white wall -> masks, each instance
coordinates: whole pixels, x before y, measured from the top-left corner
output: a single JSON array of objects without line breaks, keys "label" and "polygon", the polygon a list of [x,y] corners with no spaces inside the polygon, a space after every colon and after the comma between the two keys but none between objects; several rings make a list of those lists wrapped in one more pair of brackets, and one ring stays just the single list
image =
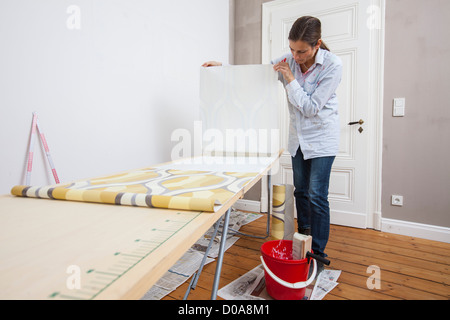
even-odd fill
[{"label": "white wall", "polygon": [[[13,185],[24,184],[29,138],[33,111],[37,111],[61,182],[65,182],[147,166],[170,160],[171,148],[177,143],[170,141],[171,133],[178,128],[185,128],[192,131],[194,121],[199,119],[199,67],[206,60],[229,61],[229,0],[95,0],[0,0],[0,194],[8,193]],[[40,145],[36,145],[31,185],[54,184],[47,161]],[[67,10],[71,4],[80,8],[80,29],[69,29],[66,21],[73,22],[77,15]]]}]

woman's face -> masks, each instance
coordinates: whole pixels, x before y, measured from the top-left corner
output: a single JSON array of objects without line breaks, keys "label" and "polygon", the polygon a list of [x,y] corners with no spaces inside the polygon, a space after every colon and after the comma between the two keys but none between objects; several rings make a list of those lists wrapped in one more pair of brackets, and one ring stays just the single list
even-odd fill
[{"label": "woman's face", "polygon": [[312,59],[314,59],[316,53],[321,43],[321,39],[317,44],[317,45],[313,47],[306,42],[305,42],[301,40],[295,41],[289,40],[289,45],[293,56],[297,64],[303,64]]}]

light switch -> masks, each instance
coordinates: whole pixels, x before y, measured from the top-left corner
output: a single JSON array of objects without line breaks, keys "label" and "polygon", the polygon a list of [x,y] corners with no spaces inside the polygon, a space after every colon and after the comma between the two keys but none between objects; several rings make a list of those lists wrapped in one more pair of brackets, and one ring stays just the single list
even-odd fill
[{"label": "light switch", "polygon": [[405,116],[405,98],[395,98],[393,104],[393,116],[396,117],[401,117]]}]

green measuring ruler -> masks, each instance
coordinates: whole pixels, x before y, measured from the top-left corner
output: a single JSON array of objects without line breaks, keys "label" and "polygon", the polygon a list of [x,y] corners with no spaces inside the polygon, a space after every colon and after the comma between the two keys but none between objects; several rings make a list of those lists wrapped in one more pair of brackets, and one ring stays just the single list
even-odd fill
[{"label": "green measuring ruler", "polygon": [[171,238],[202,213],[200,212],[195,213],[189,212],[178,212],[163,221],[152,227],[142,236],[132,241],[125,246],[127,250],[121,250],[113,253],[96,266],[88,266],[80,276],[80,289],[75,289],[65,288],[52,292],[49,296],[50,299],[69,299],[86,300],[95,298],[112,284],[123,276],[140,262],[151,254],[159,247]]}]

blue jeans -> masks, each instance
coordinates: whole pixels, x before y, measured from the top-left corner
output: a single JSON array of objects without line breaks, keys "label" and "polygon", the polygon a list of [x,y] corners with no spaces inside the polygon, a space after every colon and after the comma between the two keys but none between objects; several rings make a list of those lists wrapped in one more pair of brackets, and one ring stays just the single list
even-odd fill
[{"label": "blue jeans", "polygon": [[295,157],[292,157],[292,162],[294,178],[294,194],[297,212],[298,230],[310,228],[312,239],[312,250],[317,254],[326,257],[325,248],[328,241],[330,229],[330,212],[328,198],[329,183],[332,164],[335,158],[334,156],[317,158],[304,160],[302,152],[299,148]]}]

